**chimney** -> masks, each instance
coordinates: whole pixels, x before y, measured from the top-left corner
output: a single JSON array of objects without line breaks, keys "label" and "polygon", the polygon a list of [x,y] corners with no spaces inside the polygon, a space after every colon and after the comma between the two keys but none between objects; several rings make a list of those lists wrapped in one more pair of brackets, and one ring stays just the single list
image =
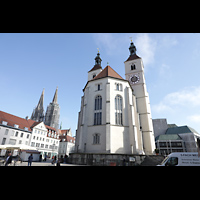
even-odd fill
[{"label": "chimney", "polygon": [[27,116],[25,118],[27,121],[29,117]]}]

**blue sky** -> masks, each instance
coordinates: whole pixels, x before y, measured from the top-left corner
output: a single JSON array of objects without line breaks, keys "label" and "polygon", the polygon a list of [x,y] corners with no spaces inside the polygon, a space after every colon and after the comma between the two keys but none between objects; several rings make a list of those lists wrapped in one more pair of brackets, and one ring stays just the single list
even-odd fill
[{"label": "blue sky", "polygon": [[129,54],[130,36],[137,48],[137,55],[143,58],[147,88],[149,94],[153,118],[167,118],[168,123],[175,123],[178,125],[188,125],[194,128],[200,133],[200,34],[190,33],[84,33],[0,33],[0,84],[1,88],[0,99],[0,110],[16,115],[20,117],[31,116],[33,109],[37,104],[43,89],[45,87],[44,102],[44,109],[51,102],[57,86],[58,86],[58,102],[60,106],[60,119],[63,129],[71,128],[74,136],[77,127],[78,113],[80,110],[82,91],[87,81],[87,73],[94,65],[94,59],[97,53],[99,47],[103,68],[108,64],[125,79],[124,61],[128,58]]}]

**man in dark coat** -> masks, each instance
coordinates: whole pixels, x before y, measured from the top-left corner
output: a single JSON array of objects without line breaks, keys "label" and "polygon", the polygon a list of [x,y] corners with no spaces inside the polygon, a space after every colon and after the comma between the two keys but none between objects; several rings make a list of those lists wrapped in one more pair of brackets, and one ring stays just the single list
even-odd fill
[{"label": "man in dark coat", "polygon": [[12,157],[10,151],[8,154],[8,158],[7,156],[5,165],[6,166],[12,162]]}]

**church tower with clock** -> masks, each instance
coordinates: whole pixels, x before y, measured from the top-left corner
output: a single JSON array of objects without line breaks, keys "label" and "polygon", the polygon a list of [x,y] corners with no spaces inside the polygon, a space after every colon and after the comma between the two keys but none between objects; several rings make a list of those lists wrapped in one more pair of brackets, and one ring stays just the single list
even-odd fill
[{"label": "church tower with clock", "polygon": [[134,44],[131,39],[131,43],[129,48],[130,54],[128,58],[124,63],[125,63],[125,72],[126,80],[128,80],[133,90],[133,94],[134,94],[136,98],[137,110],[139,115],[140,125],[140,129],[142,133],[143,143],[143,148],[145,153],[148,154],[153,152],[151,151],[155,149],[154,133],[153,129],[151,112],[150,105],[149,97],[146,86],[144,72],[144,68],[142,60],[136,53],[136,48]]},{"label": "church tower with clock", "polygon": [[136,55],[136,48],[132,42],[131,42],[129,58],[125,62],[125,73],[126,79],[122,78],[115,70],[108,65],[103,70],[101,63],[100,53],[98,52],[95,58],[95,64],[92,69],[88,73],[88,79],[83,91],[83,95],[81,98],[81,104],[80,111],[78,115],[78,121],[76,133],[75,153],[86,153],[104,154],[132,154],[136,155],[145,154],[150,155],[154,154],[155,146],[154,135],[151,114],[148,92],[147,92],[144,74],[144,68],[142,60],[139,56]]}]

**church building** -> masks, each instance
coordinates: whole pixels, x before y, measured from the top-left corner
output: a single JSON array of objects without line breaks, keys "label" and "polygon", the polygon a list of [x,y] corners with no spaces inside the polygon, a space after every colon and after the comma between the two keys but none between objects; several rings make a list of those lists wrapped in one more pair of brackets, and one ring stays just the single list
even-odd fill
[{"label": "church building", "polygon": [[78,118],[78,125],[76,135],[75,151],[78,153],[101,153],[124,154],[153,154],[155,149],[154,133],[153,130],[151,112],[149,98],[146,86],[144,74],[144,68],[142,60],[139,56],[136,55],[136,48],[131,40],[131,44],[129,49],[130,53],[128,59],[124,62],[125,66],[125,75],[126,79],[122,78],[115,70],[108,65],[102,70],[100,54],[99,51],[95,59],[95,65],[88,73],[88,80],[83,90],[84,94],[81,99],[81,109]]},{"label": "church building", "polygon": [[33,111],[31,117],[31,119],[37,122],[44,122],[44,124],[52,127],[56,129],[60,128],[59,127],[60,109],[59,105],[57,101],[58,91],[58,87],[57,87],[52,101],[47,108],[45,115],[44,114],[43,102],[44,100],[44,88],[37,106],[36,107]]}]

